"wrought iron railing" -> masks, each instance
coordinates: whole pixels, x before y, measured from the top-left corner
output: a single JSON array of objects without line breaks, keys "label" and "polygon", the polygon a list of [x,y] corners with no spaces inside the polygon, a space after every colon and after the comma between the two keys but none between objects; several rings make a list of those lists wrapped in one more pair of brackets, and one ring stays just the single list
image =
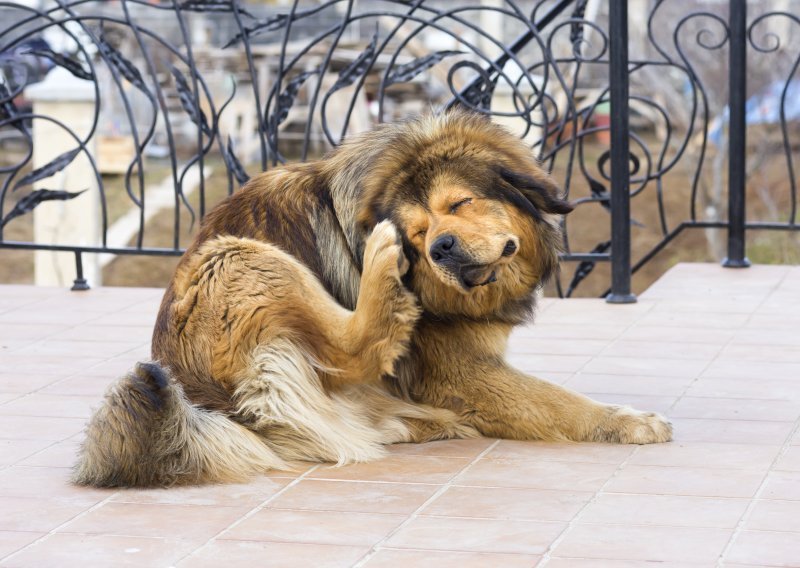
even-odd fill
[{"label": "wrought iron railing", "polygon": [[[82,279],[82,257],[88,253],[180,255],[198,219],[213,205],[206,174],[211,167],[224,172],[225,194],[232,193],[254,173],[287,161],[312,159],[353,132],[413,111],[459,105],[492,115],[520,133],[578,208],[565,222],[564,260],[570,268],[558,283],[559,294],[569,296],[598,263],[611,263],[607,299],[613,302],[634,302],[630,277],[687,228],[728,229],[726,266],[746,266],[745,235],[751,229],[798,230],[792,130],[800,118],[789,95],[800,83],[794,78],[800,55],[788,55],[779,33],[798,34],[800,19],[790,12],[770,11],[769,2],[755,3],[749,23],[744,0],[730,0],[729,4],[659,0],[620,1],[568,0],[440,2],[420,0],[298,1],[275,7],[235,0],[118,1],[58,0],[41,9],[0,1],[0,144],[16,144],[16,152],[0,153],[0,248],[75,252],[78,280]],[[787,170],[776,218],[748,222],[745,212],[748,120],[753,95],[761,88],[747,72],[748,55],[785,59],[788,70],[778,80],[774,125]],[[97,243],[49,242],[8,238],[9,230],[47,200],[96,201]],[[42,66],[56,68],[91,87],[90,126],[79,133],[64,121],[26,106],[25,94]],[[149,198],[147,173],[157,164],[173,190],[168,209],[173,220],[169,247],[148,243]],[[103,174],[93,144],[108,123],[116,124],[129,146],[114,189]],[[32,124],[50,122],[68,134],[69,147],[45,163],[36,163],[34,146],[50,143],[34,139]],[[87,161],[96,190],[85,194],[52,186],[78,158]],[[632,256],[641,223],[631,209],[650,210],[657,239]],[[126,242],[111,242],[109,231],[120,211],[135,212],[135,228]],[[727,219],[707,214],[706,183],[724,184],[714,205],[727,204]],[[729,156],[727,181],[719,171],[709,183],[709,155]],[[678,211],[668,197],[678,191],[686,195]],[[190,194],[187,179],[196,173],[197,188]],[[37,40],[58,37],[60,48]]]}]

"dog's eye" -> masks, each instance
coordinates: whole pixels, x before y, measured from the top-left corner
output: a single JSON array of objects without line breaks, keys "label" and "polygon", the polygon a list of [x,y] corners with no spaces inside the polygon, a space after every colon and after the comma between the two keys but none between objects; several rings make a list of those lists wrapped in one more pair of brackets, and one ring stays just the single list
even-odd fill
[{"label": "dog's eye", "polygon": [[426,236],[427,230],[420,230],[414,234],[414,237],[424,238]]},{"label": "dog's eye", "polygon": [[472,202],[473,198],[466,198],[457,202],[450,206],[450,213],[455,213],[461,206],[466,205]]}]

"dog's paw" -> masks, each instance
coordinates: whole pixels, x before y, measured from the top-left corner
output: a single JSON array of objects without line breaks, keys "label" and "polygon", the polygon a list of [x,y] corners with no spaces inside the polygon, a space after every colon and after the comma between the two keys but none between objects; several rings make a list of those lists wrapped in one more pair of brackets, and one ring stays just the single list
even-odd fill
[{"label": "dog's paw", "polygon": [[626,444],[642,444],[659,443],[671,441],[673,432],[671,423],[659,413],[639,411],[629,407],[610,407],[610,417],[598,428],[597,435],[598,441],[616,442]]},{"label": "dog's paw", "polygon": [[376,225],[371,234],[367,239],[364,257],[364,273],[384,275],[398,279],[408,271],[409,263],[403,252],[401,238],[394,224],[388,220],[384,220]]}]

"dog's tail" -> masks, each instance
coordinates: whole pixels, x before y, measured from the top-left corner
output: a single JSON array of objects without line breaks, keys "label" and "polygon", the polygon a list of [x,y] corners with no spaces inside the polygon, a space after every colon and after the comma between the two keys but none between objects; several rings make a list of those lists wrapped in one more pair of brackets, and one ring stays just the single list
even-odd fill
[{"label": "dog's tail", "polygon": [[139,363],[134,370],[110,388],[101,407],[96,411],[87,426],[85,439],[74,471],[73,480],[76,484],[104,487],[160,486],[239,481],[254,473],[285,468],[286,464],[254,433],[220,413],[203,409],[193,405],[187,400],[180,385],[170,379],[165,370],[156,363]]}]

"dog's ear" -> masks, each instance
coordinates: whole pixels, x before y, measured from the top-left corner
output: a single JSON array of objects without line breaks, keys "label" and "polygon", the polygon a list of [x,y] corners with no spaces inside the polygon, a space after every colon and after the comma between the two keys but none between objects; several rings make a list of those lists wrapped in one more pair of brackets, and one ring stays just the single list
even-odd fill
[{"label": "dog's ear", "polygon": [[556,214],[565,215],[573,210],[573,206],[568,202],[558,197],[559,189],[549,178],[543,175],[536,177],[501,167],[498,171],[499,179],[499,190],[502,197],[520,209],[526,212],[538,220],[542,220],[542,214]]}]

